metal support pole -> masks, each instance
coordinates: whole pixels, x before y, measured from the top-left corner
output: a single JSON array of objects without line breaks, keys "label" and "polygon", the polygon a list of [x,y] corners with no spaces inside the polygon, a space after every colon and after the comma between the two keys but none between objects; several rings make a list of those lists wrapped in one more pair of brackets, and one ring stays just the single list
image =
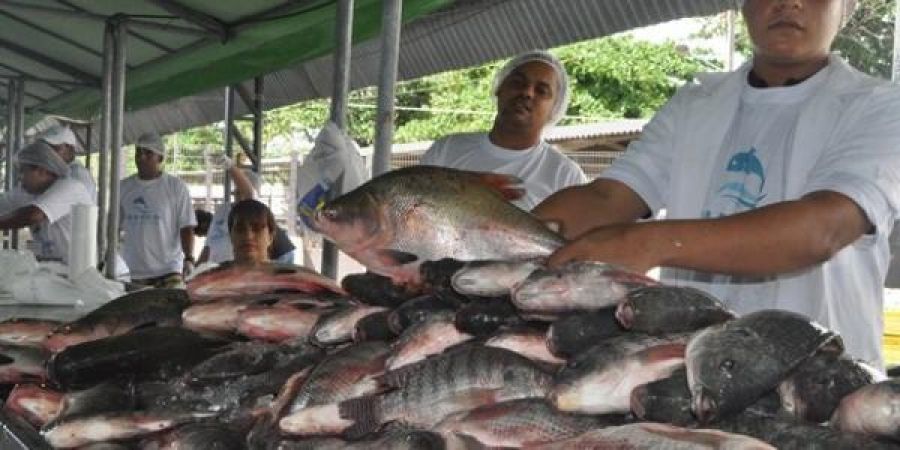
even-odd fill
[{"label": "metal support pole", "polygon": [[[263,119],[264,121],[263,105],[264,77],[255,77],[254,82],[253,117],[253,147],[252,170],[257,173],[261,173],[263,141]],[[256,186],[257,190],[262,186]]]},{"label": "metal support pole", "polygon": [[393,135],[395,86],[398,68],[402,0],[385,0],[383,4],[382,33],[381,66],[382,70],[379,83],[373,161],[373,177],[388,171],[390,167],[391,147]]},{"label": "metal support pole", "polygon": [[894,36],[893,59],[892,81],[895,83],[900,83],[900,1],[897,0],[895,10],[895,21]]},{"label": "metal support pole", "polygon": [[109,164],[110,156],[112,151],[111,146],[112,124],[111,120],[113,95],[113,64],[115,49],[115,39],[112,25],[107,24],[104,32],[102,70],[102,85],[101,90],[102,108],[99,126],[98,191],[97,203],[98,209],[97,246],[99,263],[105,261],[107,245],[107,219],[109,208],[109,182],[110,178]]},{"label": "metal support pole", "polygon": [[[234,143],[233,132],[235,111],[235,89],[232,85],[225,88],[225,124],[224,149],[225,155],[231,158],[233,154],[233,141]],[[226,205],[231,205],[231,179],[227,171],[224,175],[223,188],[223,200]]]},{"label": "metal support pole", "polygon": [[730,71],[734,70],[734,63],[736,39],[736,31],[735,24],[736,14],[735,10],[731,9],[727,11],[727,37],[728,49],[726,63],[726,70]]},{"label": "metal support pole", "polygon": [[86,126],[85,143],[85,165],[86,169],[90,170],[91,166],[91,152],[93,133],[93,127],[90,123]]},{"label": "metal support pole", "polygon": [[[347,125],[347,106],[349,95],[349,77],[352,42],[353,14],[354,0],[339,0],[337,8],[336,39],[336,47],[334,53],[334,81],[330,115],[330,119],[342,130],[346,131]],[[338,268],[338,250],[334,244],[323,239],[321,273],[331,278],[337,278]],[[328,201],[335,198],[342,194],[343,174],[333,184],[327,198]]]},{"label": "metal support pole", "polygon": [[[6,172],[5,188],[8,193],[14,189],[16,181],[16,171],[13,161],[15,153],[21,148],[23,140],[23,125],[24,106],[23,102],[24,98],[23,92],[25,87],[20,79],[13,79],[8,82],[7,113],[8,122],[7,127]],[[18,230],[9,230],[8,234],[9,238],[8,242],[11,249],[19,249],[19,235]]]},{"label": "metal support pole", "polygon": [[109,174],[109,210],[107,228],[107,249],[105,261],[105,275],[112,280],[116,274],[116,258],[118,247],[120,200],[119,196],[120,180],[123,165],[122,160],[123,125],[126,72],[126,46],[127,26],[125,22],[114,17],[107,25],[108,35],[113,41],[113,56],[111,76],[112,92],[110,104],[110,148],[111,152]]}]

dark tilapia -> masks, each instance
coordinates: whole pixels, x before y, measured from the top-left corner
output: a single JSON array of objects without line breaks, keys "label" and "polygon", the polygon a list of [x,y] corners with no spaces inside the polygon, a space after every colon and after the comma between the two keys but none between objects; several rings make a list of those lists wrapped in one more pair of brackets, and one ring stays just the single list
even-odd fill
[{"label": "dark tilapia", "polygon": [[430,450],[444,450],[446,446],[444,439],[441,435],[430,431],[418,430],[409,430],[401,429],[388,431],[383,433],[378,437],[364,441],[349,443],[342,449],[347,450]]},{"label": "dark tilapia", "polygon": [[596,414],[629,412],[632,390],[638,386],[667,377],[674,371],[683,365],[686,335],[673,335],[665,337],[641,337],[625,336],[595,345],[570,360],[556,376],[556,385],[547,398],[560,410]]},{"label": "dark tilapia", "polygon": [[154,438],[142,442],[142,448],[147,449],[155,448],[159,450],[242,450],[246,449],[244,437],[240,432],[222,424],[214,423],[191,423],[174,429]]},{"label": "dark tilapia", "polygon": [[48,365],[48,374],[51,381],[56,385],[68,390],[89,387],[95,384],[117,378],[132,378],[136,380],[167,379],[182,373],[187,369],[221,350],[224,342],[203,337],[183,328],[155,327],[130,332],[124,335],[108,337],[71,346],[51,358]]},{"label": "dark tilapia", "polygon": [[456,311],[456,305],[449,303],[438,296],[430,295],[424,295],[408,301],[391,311],[388,317],[388,322],[391,330],[398,334],[402,333],[405,329],[415,323],[423,321],[429,316],[440,311]]},{"label": "dark tilapia", "polygon": [[[685,368],[679,368],[671,376],[632,389],[630,405],[632,413],[641,420],[668,423],[679,426],[696,426],[698,422],[692,411],[692,398],[687,382],[687,377]],[[777,415],[781,407],[780,399],[776,392],[772,391],[747,408],[747,411],[769,416]]]},{"label": "dark tilapia", "polygon": [[308,376],[288,408],[288,413],[294,413],[310,406],[339,402],[346,399],[370,393],[378,388],[378,383],[371,378],[383,371],[390,348],[385,342],[372,341],[351,345],[331,355],[316,366]]},{"label": "dark tilapia", "polygon": [[851,432],[858,432],[900,440],[900,385],[900,379],[891,379],[863,387],[848,395],[842,399],[831,420],[831,425],[840,430]]},{"label": "dark tilapia", "polygon": [[489,405],[469,411],[459,413],[449,416],[436,426],[434,430],[444,433],[454,433],[473,437],[487,447],[516,447],[551,442],[576,436],[591,429],[624,424],[624,416],[616,415],[599,416],[564,413],[554,409],[545,399],[529,398]]},{"label": "dark tilapia", "polygon": [[199,385],[207,385],[242,376],[258,374],[271,369],[287,354],[294,352],[293,347],[259,342],[233,343],[228,348],[193,367],[182,376],[186,384]]},{"label": "dark tilapia", "polygon": [[718,421],[714,426],[726,431],[748,435],[767,442],[780,449],[829,450],[879,450],[896,449],[896,445],[880,442],[873,437],[858,433],[844,432],[823,426],[775,417],[764,416],[754,413],[746,412]]},{"label": "dark tilapia", "polygon": [[459,308],[456,313],[455,325],[459,330],[475,336],[488,336],[503,327],[512,327],[525,322],[517,315],[515,307],[507,298],[497,298],[474,301]]},{"label": "dark tilapia", "polygon": [[344,277],[341,282],[341,286],[353,297],[369,305],[389,307],[397,307],[405,301],[415,297],[419,293],[409,291],[406,287],[395,285],[390,278],[369,272],[365,273],[351,274]]},{"label": "dark tilapia", "polygon": [[0,344],[31,346],[41,346],[53,330],[57,329],[62,323],[57,321],[49,320],[24,318],[18,319],[14,318],[0,322]]},{"label": "dark tilapia", "polygon": [[346,292],[331,279],[311,270],[299,266],[277,263],[269,263],[262,265],[250,267],[231,264],[226,264],[198,275],[187,282],[187,292],[191,300],[196,301],[214,300],[220,298],[231,298],[240,296],[284,292],[298,292],[310,294],[329,294],[346,295]]},{"label": "dark tilapia", "polygon": [[285,417],[280,421],[280,428],[285,432],[296,434],[334,434],[343,432],[352,437],[361,436],[378,429],[385,423],[396,422],[408,425],[429,428],[435,425],[448,415],[486,405],[514,399],[544,396],[552,381],[551,376],[525,358],[507,350],[476,346],[463,346],[458,349],[386,373],[379,380],[386,386],[393,389],[381,395],[356,398],[341,403],[310,408]]},{"label": "dark tilapia", "polygon": [[690,429],[655,423],[635,423],[621,426],[592,430],[573,438],[546,444],[524,447],[535,450],[608,449],[647,450],[718,450],[723,449],[746,450],[776,450],[772,446],[747,436],[706,429]]},{"label": "dark tilapia", "polygon": [[549,327],[547,335],[547,345],[551,352],[559,356],[567,357],[576,355],[581,353],[587,348],[606,339],[622,335],[625,331],[615,317],[615,307],[610,307],[592,311],[587,311],[568,314],[558,319]]},{"label": "dark tilapia", "polygon": [[779,385],[778,390],[784,410],[795,418],[816,423],[827,422],[843,397],[860,388],[883,379],[883,375],[862,363],[831,353],[822,353],[803,362],[783,381]]},{"label": "dark tilapia", "polygon": [[46,380],[47,376],[45,365],[50,355],[47,351],[37,347],[10,345],[0,345],[0,384],[10,383],[9,384],[36,382],[40,382]]},{"label": "dark tilapia", "polygon": [[791,370],[821,349],[840,353],[843,349],[842,340],[832,332],[798,314],[780,310],[762,310],[698,332],[689,342],[686,354],[687,376],[693,399],[693,410],[702,423],[739,412],[779,384]]},{"label": "dark tilapia", "polygon": [[52,427],[58,424],[96,415],[124,411],[132,411],[138,407],[138,398],[131,384],[102,383],[84,390],[69,392],[63,398],[59,412],[46,427]]},{"label": "dark tilapia", "polygon": [[384,311],[375,313],[362,318],[357,323],[354,330],[353,339],[356,342],[372,341],[379,340],[388,341],[392,340],[398,336],[391,328],[389,322],[390,311]]},{"label": "dark tilapia", "polygon": [[592,262],[575,262],[556,269],[542,268],[535,270],[524,280],[512,289],[512,301],[519,309],[537,317],[542,316],[552,318],[561,313],[580,310],[593,311],[616,305],[623,300],[629,291],[642,287],[657,285],[656,281],[648,277],[609,264]]},{"label": "dark tilapia", "polygon": [[324,205],[314,216],[314,227],[352,257],[374,272],[390,277],[398,284],[422,284],[418,266],[423,262],[451,258],[467,261],[476,260],[516,260],[545,257],[563,244],[564,240],[531,215],[505,200],[511,195],[518,196],[523,192],[514,187],[520,181],[508,175],[473,172],[427,166],[415,166],[389,172],[375,178],[354,190]]},{"label": "dark tilapia", "polygon": [[121,296],[99,307],[76,321],[60,326],[44,342],[44,347],[53,352],[60,351],[68,346],[105,337],[121,335],[133,330],[150,326],[169,326],[176,327],[181,325],[182,312],[188,305],[187,293],[182,289],[146,289]]},{"label": "dark tilapia", "polygon": [[700,290],[690,287],[658,286],[650,286],[634,290],[626,294],[626,300],[618,305],[616,316],[624,328],[651,334],[657,334],[692,331],[729,320],[735,317],[720,301]]}]

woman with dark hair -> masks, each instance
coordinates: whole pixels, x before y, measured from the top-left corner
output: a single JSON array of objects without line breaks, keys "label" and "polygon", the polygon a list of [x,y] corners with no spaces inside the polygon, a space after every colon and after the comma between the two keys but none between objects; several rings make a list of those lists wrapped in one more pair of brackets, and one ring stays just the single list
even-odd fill
[{"label": "woman with dark hair", "polygon": [[274,216],[266,205],[256,200],[248,199],[237,202],[233,205],[228,217],[228,228],[233,249],[235,264],[246,265],[255,265],[269,262],[272,258],[271,253],[277,228]]}]

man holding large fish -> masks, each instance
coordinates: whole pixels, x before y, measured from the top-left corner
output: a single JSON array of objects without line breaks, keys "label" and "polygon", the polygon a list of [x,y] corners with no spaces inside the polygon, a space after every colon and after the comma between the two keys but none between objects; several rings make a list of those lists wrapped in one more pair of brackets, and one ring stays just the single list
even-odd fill
[{"label": "man holding large fish", "polygon": [[[561,223],[564,237],[574,240],[553,253],[547,262],[552,267],[576,260],[598,260],[621,265],[640,272],[661,265],[663,282],[695,286],[725,301],[728,307],[741,314],[764,309],[783,309],[799,312],[841,334],[851,355],[881,366],[883,286],[889,259],[888,235],[900,212],[900,90],[882,81],[861,74],[828,49],[857,4],[854,0],[746,0],[741,8],[754,46],[753,59],[733,73],[700,75],[697,82],[683,87],[644,129],[642,137],[598,179],[587,185],[566,189],[548,198],[533,211],[540,218]],[[637,222],[654,216],[665,208],[666,220]]]}]

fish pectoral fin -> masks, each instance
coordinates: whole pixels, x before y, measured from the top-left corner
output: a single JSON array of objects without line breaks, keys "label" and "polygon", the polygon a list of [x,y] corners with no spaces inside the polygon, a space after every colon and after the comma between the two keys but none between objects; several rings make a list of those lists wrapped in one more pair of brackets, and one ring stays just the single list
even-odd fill
[{"label": "fish pectoral fin", "polygon": [[515,185],[521,185],[522,181],[520,178],[510,175],[494,173],[480,173],[481,180],[484,184],[498,192],[505,200],[516,200],[522,198],[526,193],[525,188],[515,187]]},{"label": "fish pectoral fin", "polygon": [[387,266],[398,266],[414,262],[420,259],[416,255],[398,250],[390,249],[383,249],[376,251],[376,253],[380,263]]}]

